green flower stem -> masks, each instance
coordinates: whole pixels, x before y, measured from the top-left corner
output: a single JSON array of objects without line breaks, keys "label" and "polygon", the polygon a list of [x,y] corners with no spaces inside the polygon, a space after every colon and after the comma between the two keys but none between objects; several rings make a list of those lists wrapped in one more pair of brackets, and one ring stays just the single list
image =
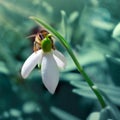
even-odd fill
[{"label": "green flower stem", "polygon": [[106,107],[105,101],[104,100],[101,94],[100,93],[99,89],[96,87],[92,81],[85,72],[79,63],[74,54],[71,48],[64,38],[57,32],[52,27],[45,23],[41,20],[35,17],[29,17],[38,23],[39,24],[46,28],[48,30],[56,36],[66,49],[72,58],[78,70],[84,78],[85,80],[88,84],[92,90],[95,94],[102,107],[102,108]]}]

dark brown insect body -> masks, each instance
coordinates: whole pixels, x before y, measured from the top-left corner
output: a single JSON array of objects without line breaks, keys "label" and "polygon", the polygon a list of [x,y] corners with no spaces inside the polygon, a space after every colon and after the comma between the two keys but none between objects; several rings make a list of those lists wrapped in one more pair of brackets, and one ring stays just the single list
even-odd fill
[{"label": "dark brown insect body", "polygon": [[55,49],[55,47],[53,43],[53,41],[51,37],[50,35],[49,37],[49,32],[48,32],[45,30],[41,30],[40,32],[35,35],[32,36],[35,37],[34,45],[33,50],[35,52],[39,50],[40,48],[41,50],[41,41],[48,36],[49,40],[50,39],[52,43],[52,48]]}]

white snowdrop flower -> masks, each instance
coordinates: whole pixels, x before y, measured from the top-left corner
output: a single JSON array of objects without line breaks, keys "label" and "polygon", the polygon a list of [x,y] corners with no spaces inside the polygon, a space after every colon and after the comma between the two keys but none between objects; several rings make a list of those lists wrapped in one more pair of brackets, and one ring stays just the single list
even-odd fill
[{"label": "white snowdrop flower", "polygon": [[27,78],[31,72],[35,67],[37,64],[40,65],[41,65],[41,74],[43,83],[48,90],[51,94],[54,94],[55,91],[59,81],[59,68],[62,69],[64,69],[66,65],[66,60],[63,54],[54,48],[53,42],[49,34],[48,33],[47,38],[45,35],[44,39],[40,39],[40,37],[39,36],[37,40],[42,40],[38,42],[41,42],[39,43],[35,41],[37,45],[37,48],[39,44],[40,45],[39,47],[40,49],[36,51],[29,56],[23,65],[21,70],[21,74],[23,78]]}]

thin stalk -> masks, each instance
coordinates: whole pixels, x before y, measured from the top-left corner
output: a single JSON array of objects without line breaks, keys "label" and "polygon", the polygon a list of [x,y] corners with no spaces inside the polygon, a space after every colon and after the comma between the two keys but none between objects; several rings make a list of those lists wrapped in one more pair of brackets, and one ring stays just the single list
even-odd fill
[{"label": "thin stalk", "polygon": [[73,52],[71,48],[64,38],[57,32],[52,27],[45,23],[41,20],[35,17],[29,17],[38,23],[39,24],[46,28],[48,30],[56,36],[66,49],[73,60],[78,70],[81,74],[86,82],[87,82],[89,86],[92,90],[96,96],[102,107],[103,108],[107,107],[106,106],[105,102],[99,90],[94,84],[87,74],[86,73],[82,67],[79,63]]}]

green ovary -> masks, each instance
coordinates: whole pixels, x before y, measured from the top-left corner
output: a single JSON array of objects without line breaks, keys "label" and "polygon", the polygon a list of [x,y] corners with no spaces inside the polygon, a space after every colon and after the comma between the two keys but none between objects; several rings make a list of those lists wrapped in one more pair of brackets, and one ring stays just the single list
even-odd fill
[{"label": "green ovary", "polygon": [[50,52],[52,48],[52,43],[50,39],[48,38],[46,38],[42,40],[41,47],[44,52]]}]

